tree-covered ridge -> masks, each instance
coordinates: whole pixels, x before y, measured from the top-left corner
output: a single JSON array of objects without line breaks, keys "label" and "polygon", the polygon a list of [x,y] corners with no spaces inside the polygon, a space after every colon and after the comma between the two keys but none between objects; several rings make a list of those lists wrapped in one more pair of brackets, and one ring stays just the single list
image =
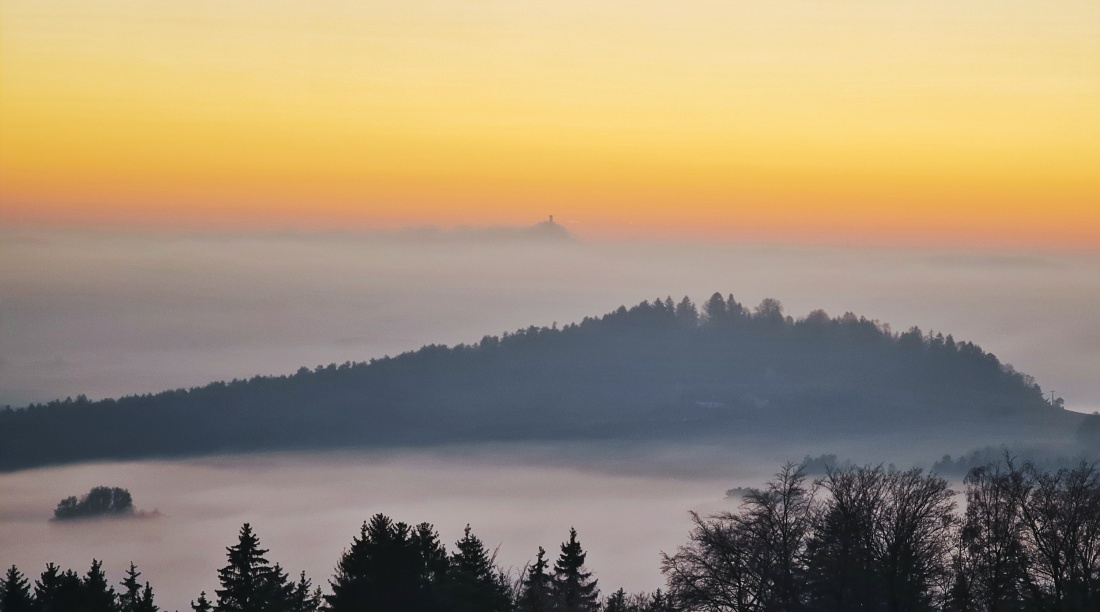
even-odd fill
[{"label": "tree-covered ridge", "polygon": [[637,438],[710,435],[779,423],[795,427],[817,427],[827,423],[853,429],[956,420],[965,415],[1009,415],[1051,408],[1033,379],[1008,367],[976,345],[914,328],[897,334],[889,326],[848,313],[836,318],[817,310],[798,320],[784,313],[781,303],[768,298],[751,311],[732,298],[715,294],[699,308],[689,300],[658,299],[564,326],[532,327],[455,346],[432,345],[393,357],[299,370],[296,374],[212,383],[202,387],[92,402],[83,397],[0,412],[0,470],[93,459],[332,446],[418,445],[477,440],[627,436]]}]

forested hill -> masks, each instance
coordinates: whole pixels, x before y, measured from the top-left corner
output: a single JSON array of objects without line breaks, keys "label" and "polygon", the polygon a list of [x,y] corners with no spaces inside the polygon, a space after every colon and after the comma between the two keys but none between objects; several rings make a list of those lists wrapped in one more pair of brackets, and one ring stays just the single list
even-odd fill
[{"label": "forested hill", "polygon": [[292,375],[218,382],[202,387],[92,402],[83,398],[0,412],[0,469],[9,470],[63,462],[236,451],[390,445],[423,445],[480,440],[570,439],[600,437],[660,439],[843,427],[848,433],[903,427],[949,427],[1017,416],[1062,413],[1045,401],[1038,385],[974,344],[914,329],[900,334],[879,323],[849,314],[834,319],[819,310],[797,320],[785,315],[780,303],[769,298],[752,310],[716,293],[699,309],[689,300],[660,299],[563,327],[532,327],[469,345],[432,345],[394,357],[301,370]]}]

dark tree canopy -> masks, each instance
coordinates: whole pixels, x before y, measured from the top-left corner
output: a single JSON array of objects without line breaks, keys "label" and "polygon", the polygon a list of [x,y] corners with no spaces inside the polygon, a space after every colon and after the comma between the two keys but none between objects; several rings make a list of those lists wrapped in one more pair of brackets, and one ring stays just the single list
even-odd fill
[{"label": "dark tree canopy", "polygon": [[97,486],[79,499],[74,496],[63,499],[54,510],[54,518],[58,520],[64,520],[84,518],[129,516],[135,513],[131,495],[125,488]]},{"label": "dark tree canopy", "polygon": [[568,612],[592,612],[599,609],[599,592],[597,586],[597,581],[585,567],[585,561],[587,554],[583,551],[574,528],[570,528],[568,541],[562,543],[559,557],[554,565],[553,590],[556,609]]},{"label": "dark tree canopy", "polygon": [[36,608],[33,596],[27,579],[14,565],[9,568],[0,582],[0,612],[35,612]]}]

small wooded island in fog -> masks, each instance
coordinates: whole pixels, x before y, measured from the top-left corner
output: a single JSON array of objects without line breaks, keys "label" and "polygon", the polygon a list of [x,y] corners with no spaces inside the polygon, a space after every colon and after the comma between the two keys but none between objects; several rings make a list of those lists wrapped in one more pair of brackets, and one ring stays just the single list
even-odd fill
[{"label": "small wooded island in fog", "polygon": [[96,486],[80,498],[73,496],[61,500],[54,511],[54,519],[59,521],[92,518],[133,516],[135,511],[131,494],[128,490],[117,487]]},{"label": "small wooded island in fog", "polygon": [[302,369],[288,376],[263,376],[153,394],[94,401],[82,397],[0,411],[0,469],[11,470],[76,461],[288,449],[413,446],[488,441],[608,439],[678,440],[771,434],[788,436],[802,433],[859,435],[900,430],[931,439],[948,431],[962,439],[970,432],[1047,431],[1071,437],[1086,417],[1062,410],[1060,399],[1047,399],[1037,383],[971,342],[914,328],[898,333],[887,325],[849,313],[834,318],[819,310],[797,319],[786,314],[779,300],[766,299],[750,310],[731,297],[715,293],[699,307],[689,299],[660,298],[565,326],[532,327],[451,347],[433,344],[398,356]]}]

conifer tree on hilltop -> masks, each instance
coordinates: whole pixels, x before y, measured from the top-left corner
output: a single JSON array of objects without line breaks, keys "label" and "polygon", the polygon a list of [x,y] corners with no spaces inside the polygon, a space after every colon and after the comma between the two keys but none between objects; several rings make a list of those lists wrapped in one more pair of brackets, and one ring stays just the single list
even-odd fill
[{"label": "conifer tree on hilltop", "polygon": [[584,565],[586,555],[577,539],[576,528],[571,528],[568,542],[562,543],[559,557],[554,566],[554,598],[557,605],[556,609],[565,612],[591,612],[599,609],[599,592],[597,588],[597,580],[592,579],[592,574],[586,571]]}]

